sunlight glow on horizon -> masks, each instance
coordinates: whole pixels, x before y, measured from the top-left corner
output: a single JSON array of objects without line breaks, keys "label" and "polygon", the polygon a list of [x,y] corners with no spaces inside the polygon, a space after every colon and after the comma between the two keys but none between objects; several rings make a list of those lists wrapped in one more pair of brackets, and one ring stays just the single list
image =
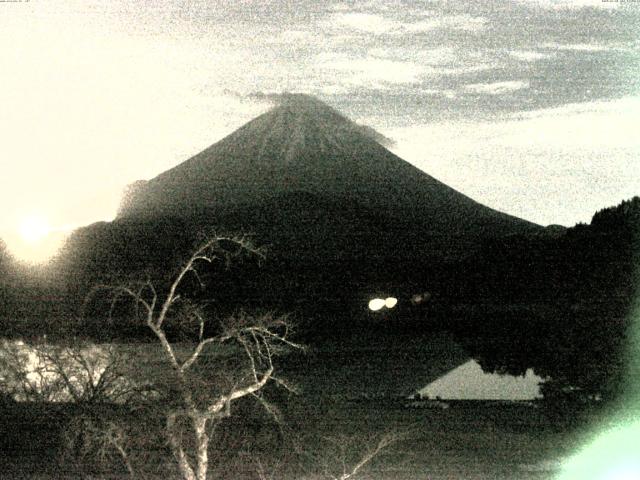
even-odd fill
[{"label": "sunlight glow on horizon", "polygon": [[30,216],[24,218],[21,222],[19,228],[19,233],[23,240],[30,244],[34,244],[37,243],[50,234],[51,228],[47,220],[39,216]]},{"label": "sunlight glow on horizon", "polygon": [[73,227],[69,226],[55,228],[51,226],[47,218],[41,215],[32,214],[24,217],[20,220],[17,226],[9,230],[2,232],[1,236],[6,243],[8,249],[11,255],[15,257],[18,261],[30,264],[41,264],[45,263],[53,257],[60,249]]},{"label": "sunlight glow on horizon", "polygon": [[[149,179],[186,160],[263,111],[266,105],[224,94],[218,78],[223,70],[196,67],[213,63],[211,51],[197,43],[188,45],[172,37],[142,35],[116,15],[102,15],[114,7],[105,5],[91,9],[73,0],[52,4],[33,2],[20,4],[9,14],[4,7],[0,12],[0,68],[3,74],[0,98],[8,114],[0,117],[0,127],[5,135],[0,146],[4,178],[8,180],[0,191],[0,200],[21,209],[45,209],[51,225],[83,225],[114,218],[123,188],[136,180]],[[22,250],[15,225],[21,212],[11,212],[0,219],[0,238]]]}]

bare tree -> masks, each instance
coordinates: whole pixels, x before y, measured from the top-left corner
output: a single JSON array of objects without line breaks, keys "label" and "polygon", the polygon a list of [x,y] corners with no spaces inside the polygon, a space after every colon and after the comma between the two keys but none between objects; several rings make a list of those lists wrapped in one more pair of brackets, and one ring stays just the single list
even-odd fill
[{"label": "bare tree", "polygon": [[43,341],[28,344],[22,341],[3,340],[0,346],[0,390],[19,401],[52,402],[69,402],[81,404],[109,403],[126,403],[148,391],[148,387],[137,384],[126,376],[125,369],[128,360],[113,347],[77,342],[66,345],[54,344]]},{"label": "bare tree", "polygon": [[[200,270],[203,266],[221,260],[228,264],[232,257],[243,251],[262,257],[262,252],[244,238],[215,237],[202,244],[183,265],[169,286],[166,294],[161,295],[150,280],[125,285],[97,287],[111,291],[111,308],[124,298],[129,298],[134,304],[136,313],[153,333],[160,346],[162,362],[155,366],[159,388],[165,392],[165,432],[180,475],[185,480],[206,480],[209,468],[209,446],[212,425],[231,415],[232,404],[243,397],[254,396],[271,413],[278,413],[259,393],[271,381],[287,387],[287,384],[275,376],[274,357],[289,348],[297,349],[302,347],[290,340],[291,326],[287,317],[268,314],[254,316],[242,311],[225,319],[211,318],[202,304],[189,300],[188,293],[182,291],[186,279],[191,276],[204,288]],[[190,336],[186,341],[174,341],[168,331],[168,327],[188,332]],[[235,246],[232,250],[222,247],[223,243]]]},{"label": "bare tree", "polygon": [[133,449],[131,445],[133,436],[128,430],[125,422],[120,419],[116,420],[102,417],[95,412],[83,412],[73,417],[63,434],[63,446],[61,463],[74,462],[80,471],[87,470],[83,467],[85,463],[93,464],[96,459],[99,466],[107,466],[113,469],[115,456],[121,462],[131,478],[134,479],[140,477],[133,461]]},{"label": "bare tree", "polygon": [[68,415],[61,431],[62,448],[60,460],[63,466],[68,466],[69,460],[82,470],[85,464],[93,464],[96,458],[101,465],[113,466],[114,455],[121,460],[131,476],[135,477],[130,446],[132,437],[121,414],[132,405],[139,405],[154,398],[158,395],[151,385],[136,382],[128,374],[130,359],[125,353],[110,345],[97,345],[86,342],[72,341],[62,344],[51,344],[42,339],[38,342],[26,343],[22,341],[3,340],[0,344],[0,388],[4,395],[21,402],[52,403],[66,404],[63,411]]},{"label": "bare tree", "polygon": [[352,480],[363,478],[371,464],[382,455],[388,453],[392,446],[407,438],[407,434],[395,432],[387,432],[367,439],[360,435],[337,435],[325,436],[308,443],[312,443],[311,447],[299,444],[298,448],[301,455],[309,465],[305,470],[315,478],[323,480]]},{"label": "bare tree", "polygon": [[[170,452],[179,476],[184,480],[206,480],[210,472],[210,443],[220,422],[231,416],[234,403],[243,398],[253,397],[277,420],[280,413],[260,394],[270,382],[292,389],[276,373],[274,358],[288,350],[303,348],[290,339],[291,323],[287,317],[268,313],[254,316],[242,310],[222,319],[208,311],[204,303],[192,300],[192,278],[201,289],[206,287],[204,267],[221,261],[228,265],[233,256],[246,252],[262,257],[262,253],[243,238],[232,239],[216,237],[198,247],[167,285],[165,294],[150,280],[114,286],[100,285],[93,292],[107,289],[111,314],[122,300],[134,305],[133,315],[147,326],[157,341],[151,349],[149,345],[124,345],[110,346],[85,344],[61,345],[40,344],[29,346],[22,343],[6,344],[0,350],[0,381],[11,386],[13,395],[25,400],[70,402],[88,406],[73,417],[64,432],[65,461],[71,460],[71,454],[79,466],[92,465],[92,458],[113,469],[119,463],[131,478],[145,478],[144,469],[157,452]],[[397,434],[386,434],[368,442],[358,437],[326,437],[318,444],[294,450],[293,455],[302,456],[310,466],[303,468],[315,478],[330,480],[354,480],[362,475],[369,465],[402,437]],[[273,477],[275,470],[289,467],[249,453],[260,479]],[[153,432],[163,431],[166,442],[158,448]],[[147,423],[152,418],[163,422],[152,426]],[[124,409],[109,407],[115,403],[123,405]]]}]

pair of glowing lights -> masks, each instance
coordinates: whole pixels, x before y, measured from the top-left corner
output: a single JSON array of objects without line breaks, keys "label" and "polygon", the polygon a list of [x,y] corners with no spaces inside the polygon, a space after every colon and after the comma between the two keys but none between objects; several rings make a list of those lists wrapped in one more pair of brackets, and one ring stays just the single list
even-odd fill
[{"label": "pair of glowing lights", "polygon": [[398,301],[398,299],[394,297],[388,297],[384,299],[380,298],[375,298],[369,301],[368,307],[372,311],[378,311],[384,308],[391,309],[395,307]]}]

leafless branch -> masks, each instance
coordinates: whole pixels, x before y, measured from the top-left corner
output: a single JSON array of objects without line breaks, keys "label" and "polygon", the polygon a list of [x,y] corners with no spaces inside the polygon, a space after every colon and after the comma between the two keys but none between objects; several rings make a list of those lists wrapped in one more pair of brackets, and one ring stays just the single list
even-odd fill
[{"label": "leafless branch", "polygon": [[193,352],[189,357],[180,367],[180,371],[184,373],[187,370],[197,361],[205,346],[212,343],[219,341],[217,338],[207,338],[200,341]]},{"label": "leafless branch", "polygon": [[[165,412],[167,438],[183,480],[205,480],[208,462],[207,449],[211,432],[209,426],[230,415],[232,402],[243,397],[252,396],[278,421],[280,413],[259,392],[268,382],[273,381],[292,391],[290,386],[274,376],[273,357],[290,348],[301,349],[302,346],[290,340],[291,322],[285,317],[278,317],[271,313],[252,317],[242,311],[219,323],[213,330],[218,333],[208,337],[207,315],[203,307],[181,297],[184,281],[191,273],[200,287],[204,288],[204,277],[198,269],[201,264],[212,264],[222,259],[227,267],[233,257],[245,253],[264,259],[264,251],[253,244],[248,237],[226,237],[215,236],[201,244],[179,269],[164,293],[159,294],[150,280],[122,286],[99,285],[92,291],[107,290],[112,294],[109,312],[110,318],[121,299],[126,296],[134,302],[136,318],[141,308],[147,325],[161,345],[164,358],[171,371],[168,391],[179,398]],[[207,374],[208,363],[203,360],[207,347],[220,346],[227,343],[236,346],[244,359],[226,387],[222,384],[214,390],[206,386],[202,376]],[[117,365],[108,365],[96,374],[96,365],[85,357],[74,357],[79,369],[90,380],[87,386],[91,395],[96,395],[110,384],[118,384],[119,375]],[[176,318],[180,327],[189,327],[192,342],[179,346],[167,336],[167,324]],[[129,457],[120,431],[111,429],[108,444],[125,460]],[[192,436],[191,443],[182,441],[182,436],[188,429]],[[127,389],[112,387],[110,394],[124,394]],[[220,359],[221,372],[216,372],[220,376],[228,366]],[[132,465],[124,463],[128,470],[133,473]],[[68,376],[63,382],[71,384],[72,378]],[[236,247],[229,250],[227,243]],[[186,354],[178,348],[187,348]]]}]

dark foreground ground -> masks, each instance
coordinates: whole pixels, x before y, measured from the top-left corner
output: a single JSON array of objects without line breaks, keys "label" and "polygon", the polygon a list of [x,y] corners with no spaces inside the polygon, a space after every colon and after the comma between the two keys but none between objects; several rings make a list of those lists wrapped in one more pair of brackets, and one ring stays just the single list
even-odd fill
[{"label": "dark foreground ground", "polygon": [[326,435],[338,429],[361,438],[371,437],[373,432],[405,432],[406,439],[391,447],[388,455],[382,455],[379,462],[373,462],[368,470],[369,478],[400,479],[548,479],[556,477],[562,459],[572,454],[583,439],[583,433],[588,429],[559,425],[551,420],[540,405],[528,403],[454,402],[444,409],[418,405],[413,402],[385,402],[365,401],[356,402],[337,402],[328,409],[324,422],[320,421],[319,429],[326,428]]},{"label": "dark foreground ground", "polygon": [[[312,402],[300,398],[287,402],[283,410],[284,426],[271,422],[249,425],[241,418],[231,419],[223,430],[221,442],[229,442],[229,432],[244,431],[242,438],[231,441],[239,453],[229,456],[225,465],[213,465],[212,478],[293,479],[328,479],[342,472],[342,464],[351,467],[385,434],[395,435],[397,441],[360,471],[356,478],[413,480],[552,479],[558,475],[561,461],[573,453],[585,441],[588,428],[561,426],[550,420],[543,407],[534,403],[456,402],[444,405],[412,404],[409,400],[326,398]],[[50,479],[59,478],[82,478],[60,456],[59,439],[69,412],[67,407],[22,404],[3,411],[0,474],[1,479],[28,478]],[[172,478],[172,474],[155,470],[153,478]],[[123,474],[114,473],[106,478],[129,478]],[[302,460],[306,466],[301,469],[295,464]]]}]

